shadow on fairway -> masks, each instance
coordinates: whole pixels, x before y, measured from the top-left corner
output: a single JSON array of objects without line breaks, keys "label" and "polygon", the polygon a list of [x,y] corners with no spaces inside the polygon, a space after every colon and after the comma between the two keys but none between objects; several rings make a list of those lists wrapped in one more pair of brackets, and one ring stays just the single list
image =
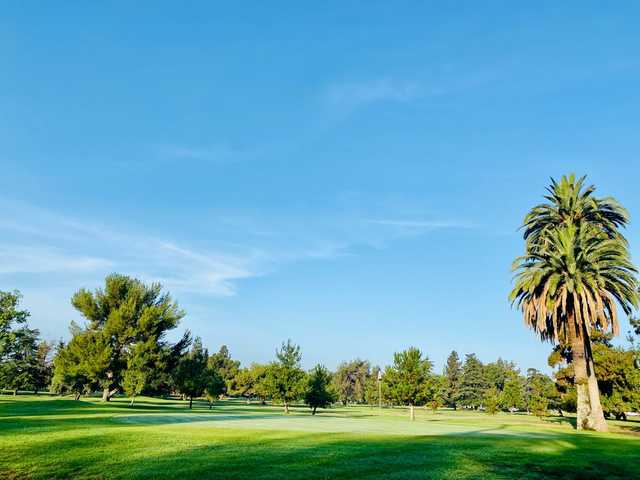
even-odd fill
[{"label": "shadow on fairway", "polygon": [[[25,449],[20,453],[39,469],[33,478],[172,478],[191,479],[212,478],[266,480],[275,479],[304,480],[326,478],[346,479],[477,478],[505,478],[620,479],[639,478],[637,443],[625,440],[587,435],[558,435],[553,439],[527,439],[477,435],[470,436],[362,437],[345,434],[239,431],[224,431],[208,436],[201,432],[180,431],[161,432],[97,431],[85,430],[72,438],[38,443],[37,447]],[[15,477],[19,478],[22,471],[15,471]]]},{"label": "shadow on fairway", "polygon": [[[550,431],[529,430],[500,419],[488,427],[434,435],[343,432],[308,432],[280,429],[278,420],[269,429],[257,430],[251,426],[251,420],[296,418],[303,424],[309,413],[284,416],[278,407],[221,403],[210,412],[200,403],[195,411],[188,411],[182,401],[145,401],[131,408],[122,400],[111,403],[62,399],[33,399],[26,401],[2,399],[0,406],[0,478],[60,479],[65,478],[142,479],[180,478],[185,480],[208,478],[266,480],[274,479],[301,480],[328,478],[345,479],[490,478],[561,479],[640,478],[640,441],[636,436],[602,435],[565,430],[551,425],[572,423],[570,418],[548,419]],[[247,420],[248,428],[212,428],[204,422],[229,419]],[[351,412],[338,411],[333,414],[324,411],[320,416],[339,420],[350,418]],[[386,417],[384,421],[396,424],[397,417]],[[181,423],[191,423],[194,428],[181,428]],[[354,416],[376,416],[353,411]],[[137,418],[127,424],[128,413]],[[628,426],[630,431],[638,428],[638,423]]]}]

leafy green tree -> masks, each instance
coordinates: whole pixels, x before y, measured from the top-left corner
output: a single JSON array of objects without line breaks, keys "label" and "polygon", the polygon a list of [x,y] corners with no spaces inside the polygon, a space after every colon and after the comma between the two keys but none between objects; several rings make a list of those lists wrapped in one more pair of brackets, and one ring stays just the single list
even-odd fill
[{"label": "leafy green tree", "polygon": [[335,400],[336,396],[331,384],[332,382],[332,375],[323,365],[316,365],[307,378],[307,384],[304,396],[304,401],[312,410],[312,415],[315,415],[317,408],[328,408]]},{"label": "leafy green tree", "polygon": [[634,350],[627,350],[621,347],[615,347],[608,343],[600,342],[593,344],[593,354],[596,374],[602,398],[603,408],[606,413],[613,415],[618,419],[627,420],[626,412],[640,411],[640,371],[634,365],[636,353]]},{"label": "leafy green tree", "polygon": [[83,367],[83,363],[86,357],[84,350],[86,335],[73,335],[71,340],[66,346],[62,341],[58,344],[53,362],[53,373],[51,385],[52,392],[60,394],[72,394],[77,401],[82,394],[90,392],[93,386],[91,380]]},{"label": "leafy green tree", "polygon": [[235,382],[240,369],[240,362],[231,358],[227,345],[222,345],[218,352],[212,355],[209,359],[209,368],[216,370],[225,383],[223,394],[233,395],[238,394]]},{"label": "leafy green tree", "polygon": [[414,346],[404,351],[394,353],[394,365],[387,368],[384,375],[384,380],[388,387],[392,399],[402,405],[408,405],[410,409],[410,417],[412,421],[415,420],[415,414],[414,407],[425,403],[429,400],[428,396],[429,390],[428,390],[431,374],[432,362],[425,356],[423,357],[421,351]]},{"label": "leafy green tree", "polygon": [[6,292],[0,291],[0,386],[12,390],[16,394],[19,389],[23,389],[37,391],[41,386],[41,380],[39,376],[39,334],[38,330],[28,328],[27,321],[30,312],[18,309],[21,296],[18,292]]},{"label": "leafy green tree", "polygon": [[51,343],[44,341],[39,341],[35,357],[34,380],[34,394],[41,390],[44,390],[50,386],[52,377],[52,362],[50,357],[53,349]]},{"label": "leafy green tree", "polygon": [[258,398],[264,403],[266,396],[262,384],[266,375],[267,366],[256,363],[252,363],[249,368],[244,368],[239,370],[234,381],[235,389],[235,393],[247,399],[247,403],[252,398]]},{"label": "leafy green tree", "polygon": [[134,406],[135,397],[139,395],[144,389],[147,379],[144,370],[131,367],[125,371],[123,378],[123,389],[126,395],[131,398],[130,406]]},{"label": "leafy green tree", "polygon": [[7,354],[11,352],[16,333],[17,328],[25,326],[30,315],[29,311],[17,309],[22,295],[17,291],[11,292],[0,291],[0,359],[4,358]]},{"label": "leafy green tree", "polygon": [[570,348],[560,344],[555,346],[548,358],[548,362],[549,366],[555,369],[554,375],[555,386],[559,396],[557,409],[562,417],[563,411],[570,412],[576,412],[577,397],[576,390],[574,386],[574,380],[573,369],[570,363],[571,355]]},{"label": "leafy green tree", "polygon": [[527,375],[525,385],[525,402],[528,410],[540,417],[546,415],[548,409],[551,408],[560,410],[560,395],[553,380],[548,376],[535,369],[531,368],[527,370]]},{"label": "leafy green tree", "polygon": [[504,383],[504,388],[501,394],[501,403],[504,408],[511,412],[521,409],[525,406],[524,393],[524,383],[522,377],[513,371],[506,379]]},{"label": "leafy green tree", "polygon": [[208,384],[210,373],[207,365],[208,361],[208,354],[207,350],[203,348],[200,338],[196,337],[194,341],[191,349],[179,362],[174,375],[174,381],[178,392],[189,398],[189,409],[192,409],[193,398],[203,395]]},{"label": "leafy green tree", "polygon": [[460,398],[460,386],[462,371],[462,363],[456,351],[452,351],[448,357],[445,368],[444,373],[446,380],[446,404],[454,409],[457,409],[457,404]]},{"label": "leafy green tree", "polygon": [[485,389],[486,391],[489,385],[486,379],[483,365],[473,352],[472,354],[467,354],[462,370],[459,391],[459,399],[458,403],[464,407],[473,409],[477,409],[482,405]]},{"label": "leafy green tree", "polygon": [[254,381],[253,377],[249,368],[241,368],[238,372],[233,382],[235,386],[235,394],[240,396],[246,399],[248,404],[250,399],[253,395],[254,385]]},{"label": "leafy green tree", "polygon": [[620,230],[628,223],[628,212],[611,197],[598,198],[593,195],[595,187],[584,187],[585,177],[579,178],[572,175],[562,177],[559,183],[553,180],[546,196],[547,202],[533,208],[524,220],[525,254],[514,261],[515,284],[509,298],[522,310],[525,323],[540,335],[541,339],[570,346],[577,396],[577,429],[607,430],[594,368],[590,332],[597,330],[618,333],[617,304],[629,315],[638,304],[638,285],[635,268],[630,259],[627,242]]},{"label": "leafy green tree", "polygon": [[[170,358],[177,352],[182,352],[190,341],[188,332],[178,344],[172,346],[165,339],[166,333],[176,327],[184,314],[167,293],[163,293],[159,284],[146,285],[138,280],[120,274],[113,274],[106,277],[104,289],[97,289],[94,293],[81,288],[72,298],[72,304],[87,320],[86,328],[73,328],[73,337],[68,346],[74,350],[68,357],[74,357],[82,367],[82,373],[73,368],[72,378],[79,379],[77,374],[81,373],[92,387],[97,386],[103,390],[103,400],[107,401],[122,388],[123,377],[129,362],[129,356],[133,355],[146,360],[145,370],[154,374],[161,372],[167,375],[177,362],[177,358]],[[56,382],[68,377],[64,371],[57,371]],[[69,367],[69,362],[56,362],[56,368]],[[78,349],[79,344],[86,348]]]},{"label": "leafy green tree", "polygon": [[304,392],[306,374],[301,368],[301,357],[300,348],[289,340],[282,344],[281,348],[276,350],[276,360],[268,366],[265,378],[263,384],[265,390],[269,396],[275,400],[283,403],[285,415],[289,413],[289,406],[291,402],[301,397]]},{"label": "leafy green tree", "polygon": [[505,389],[505,383],[511,378],[519,373],[514,363],[506,361],[500,358],[497,361],[489,363],[484,366],[484,376],[489,386],[495,386],[500,393]]},{"label": "leafy green tree", "polygon": [[483,394],[483,400],[485,411],[491,415],[495,415],[498,411],[501,400],[501,395],[499,390],[495,385],[491,385]]},{"label": "leafy green tree", "polygon": [[204,390],[205,396],[207,400],[209,405],[209,409],[211,410],[215,402],[225,390],[225,383],[223,379],[217,371],[213,368],[207,367],[207,370],[205,374],[206,378]]},{"label": "leafy green tree", "polygon": [[334,385],[340,402],[344,405],[351,403],[364,403],[366,394],[366,384],[370,374],[370,364],[367,360],[356,359],[349,362],[344,362],[339,365],[334,375]]},{"label": "leafy green tree", "polygon": [[449,383],[447,377],[443,375],[432,375],[429,381],[429,391],[428,398],[430,398],[429,402],[429,406],[435,413],[439,407],[440,408],[446,404],[450,390],[449,389]]},{"label": "leafy green tree", "polygon": [[381,370],[379,366],[372,367],[369,375],[367,376],[365,384],[365,403],[370,406],[377,405],[382,405],[383,401],[381,380],[382,374]]}]

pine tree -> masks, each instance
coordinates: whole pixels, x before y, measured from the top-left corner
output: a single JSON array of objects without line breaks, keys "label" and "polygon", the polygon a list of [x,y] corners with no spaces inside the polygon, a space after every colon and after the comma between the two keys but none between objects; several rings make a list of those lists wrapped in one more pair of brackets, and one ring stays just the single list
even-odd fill
[{"label": "pine tree", "polygon": [[485,378],[483,364],[478,360],[474,353],[467,355],[462,370],[459,393],[459,404],[467,408],[478,409],[482,404],[485,390],[488,388],[488,383]]},{"label": "pine tree", "polygon": [[452,351],[448,357],[444,373],[446,380],[446,404],[455,410],[460,397],[460,384],[462,369],[462,364],[456,351]]},{"label": "pine tree", "polygon": [[316,365],[312,371],[308,375],[307,385],[304,397],[305,402],[312,410],[312,415],[315,415],[317,408],[326,408],[334,402],[336,397],[331,385],[332,377],[331,373],[322,365]]}]

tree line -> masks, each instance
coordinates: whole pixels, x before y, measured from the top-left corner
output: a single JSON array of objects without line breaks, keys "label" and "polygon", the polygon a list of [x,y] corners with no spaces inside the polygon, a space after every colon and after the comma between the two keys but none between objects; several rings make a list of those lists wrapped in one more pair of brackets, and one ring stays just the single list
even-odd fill
[{"label": "tree line", "polygon": [[[394,354],[391,365],[382,368],[362,359],[341,362],[333,373],[320,364],[306,372],[302,367],[302,354],[299,346],[288,340],[277,349],[273,361],[266,364],[254,363],[245,367],[232,357],[226,345],[211,354],[199,338],[186,331],[177,342],[168,342],[166,334],[177,328],[185,313],[159,284],[148,284],[123,275],[113,274],[106,277],[104,287],[92,292],[82,289],[72,296],[71,303],[86,321],[82,326],[71,322],[69,341],[52,344],[40,339],[39,331],[28,327],[29,312],[20,308],[19,292],[0,292],[0,386],[15,393],[19,390],[39,391],[46,389],[55,394],[70,395],[77,399],[100,392],[104,402],[118,394],[126,395],[133,404],[138,395],[166,396],[178,395],[189,401],[190,409],[194,399],[206,399],[210,409],[221,396],[233,396],[251,400],[281,404],[286,414],[293,403],[304,402],[314,413],[335,403],[409,407],[409,415],[413,420],[416,407],[484,410],[488,413],[526,411],[542,416],[550,412],[576,411],[577,397],[575,374],[566,347],[556,346],[549,357],[549,364],[557,369],[553,378],[535,369],[520,371],[514,363],[500,359],[484,364],[472,352],[462,360],[455,350],[448,357],[442,373],[436,373],[427,354],[414,347]],[[606,413],[623,419],[626,412],[640,409],[640,373],[634,366],[634,345],[627,349],[613,346],[608,336],[602,336],[593,345],[595,367]],[[640,322],[633,322],[636,332],[631,332],[630,342],[640,333]]]}]

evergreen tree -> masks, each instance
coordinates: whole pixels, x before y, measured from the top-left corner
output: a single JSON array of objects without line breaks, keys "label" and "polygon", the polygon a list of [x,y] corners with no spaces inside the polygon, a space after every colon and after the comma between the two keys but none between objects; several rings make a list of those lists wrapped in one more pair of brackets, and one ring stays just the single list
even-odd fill
[{"label": "evergreen tree", "polygon": [[482,404],[485,390],[488,388],[488,383],[485,378],[483,364],[477,359],[476,354],[467,354],[462,370],[459,393],[459,404],[467,408],[478,409]]},{"label": "evergreen tree", "polygon": [[207,350],[203,348],[200,338],[196,337],[194,341],[191,349],[179,362],[174,375],[174,381],[178,392],[189,398],[189,409],[192,409],[193,398],[201,396],[204,393],[209,381],[210,372],[207,366],[208,358],[208,354]]},{"label": "evergreen tree", "polygon": [[424,359],[421,351],[414,346],[404,351],[394,353],[394,365],[387,368],[383,379],[388,386],[392,399],[402,405],[408,405],[410,409],[410,417],[412,421],[415,420],[415,416],[414,407],[425,403],[429,400],[428,396],[429,390],[428,390],[431,373],[432,363],[425,355]]},{"label": "evergreen tree", "polygon": [[224,381],[224,389],[223,394],[233,395],[238,394],[235,382],[240,369],[240,362],[231,358],[227,345],[222,345],[218,352],[212,355],[209,359],[208,367],[216,371]]},{"label": "evergreen tree", "polygon": [[527,370],[527,375],[524,388],[525,402],[527,409],[538,416],[543,416],[549,408],[560,410],[560,395],[553,380],[549,376],[542,373],[535,369],[531,368]]},{"label": "evergreen tree", "polygon": [[430,398],[429,402],[429,406],[434,412],[446,404],[449,392],[449,385],[447,377],[443,375],[432,375],[429,381],[429,393],[428,398]]},{"label": "evergreen tree", "polygon": [[[106,277],[104,289],[99,289],[92,293],[84,289],[79,290],[72,298],[72,305],[87,319],[87,325],[83,328],[72,325],[72,339],[67,346],[71,351],[64,354],[66,359],[55,363],[56,388],[78,391],[76,381],[85,378],[85,387],[93,388],[98,387],[103,390],[103,400],[107,401],[121,389],[125,371],[128,367],[130,355],[137,357],[135,364],[145,363],[139,367],[148,374],[157,375],[162,372],[166,378],[177,362],[176,353],[180,353],[188,346],[190,338],[187,332],[179,343],[172,346],[165,339],[166,333],[176,327],[184,314],[167,293],[162,293],[160,284],[146,285],[138,280],[123,275],[113,274]],[[138,375],[131,373],[129,380]],[[59,370],[70,367],[71,371]],[[65,381],[74,382],[73,386]]]},{"label": "evergreen tree", "polygon": [[224,392],[225,388],[225,382],[217,371],[213,368],[207,367],[207,370],[205,374],[206,379],[205,383],[204,392],[207,399],[209,405],[209,409],[211,410],[216,399]]},{"label": "evergreen tree", "polygon": [[276,351],[276,361],[271,363],[268,368],[263,385],[267,393],[275,400],[283,402],[285,415],[289,413],[289,406],[291,402],[299,398],[304,393],[305,383],[304,384],[306,373],[300,368],[301,360],[300,348],[289,340],[285,343],[283,343],[280,349]]},{"label": "evergreen tree", "polygon": [[312,371],[308,374],[306,390],[304,396],[304,401],[312,410],[312,415],[315,415],[317,408],[326,408],[332,404],[335,400],[336,396],[331,386],[332,376],[330,372],[322,365],[316,365]]},{"label": "evergreen tree", "polygon": [[19,310],[21,296],[19,292],[6,292],[0,291],[0,388],[7,388],[16,394],[19,389],[36,391],[44,386],[40,361],[42,361],[38,337],[40,331],[28,328],[27,321],[29,314],[28,310]]},{"label": "evergreen tree", "polygon": [[457,405],[460,398],[460,385],[462,370],[462,364],[456,351],[452,351],[448,357],[444,372],[444,375],[446,379],[446,404],[454,409],[457,409]]},{"label": "evergreen tree", "polygon": [[499,391],[495,385],[491,385],[483,394],[483,399],[485,410],[488,413],[493,415],[497,413],[501,399],[501,396]]},{"label": "evergreen tree", "polygon": [[518,370],[513,362],[509,362],[500,358],[496,361],[485,365],[484,370],[485,378],[489,386],[495,386],[500,393],[504,390],[506,382],[515,375],[518,375]]},{"label": "evergreen tree", "polygon": [[525,404],[524,399],[524,383],[520,375],[514,372],[511,372],[505,381],[503,390],[501,396],[501,403],[505,409],[511,412],[518,410],[524,407]]}]

